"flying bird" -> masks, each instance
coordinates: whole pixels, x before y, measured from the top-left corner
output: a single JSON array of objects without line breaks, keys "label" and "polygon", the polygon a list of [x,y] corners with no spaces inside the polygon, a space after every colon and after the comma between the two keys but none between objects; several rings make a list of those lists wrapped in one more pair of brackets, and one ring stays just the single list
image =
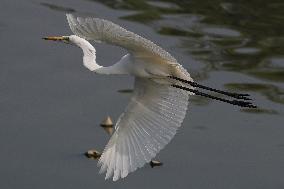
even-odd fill
[{"label": "flying bird", "polygon": [[[99,159],[100,173],[106,172],[106,179],[111,178],[115,181],[126,176],[130,173],[143,166],[156,156],[157,153],[167,145],[174,136],[177,130],[181,125],[185,117],[188,106],[190,95],[198,95],[243,107],[254,108],[256,107],[249,101],[248,94],[242,94],[227,92],[201,85],[193,81],[190,75],[177,61],[177,60],[166,51],[154,43],[107,20],[96,18],[87,18],[77,17],[67,13],[67,20],[72,31],[75,35],[55,37],[44,37],[43,39],[73,44],[81,48],[83,52],[83,65],[95,74],[116,75],[126,74],[135,77],[134,87],[134,91],[125,112],[121,114],[115,126],[115,130]],[[96,42],[102,42],[122,47],[128,50],[128,54],[124,55],[120,60],[111,66],[107,67],[103,67],[96,62],[96,49],[86,40],[92,40]],[[228,96],[230,99],[218,97],[202,92],[196,88],[207,90]]]}]

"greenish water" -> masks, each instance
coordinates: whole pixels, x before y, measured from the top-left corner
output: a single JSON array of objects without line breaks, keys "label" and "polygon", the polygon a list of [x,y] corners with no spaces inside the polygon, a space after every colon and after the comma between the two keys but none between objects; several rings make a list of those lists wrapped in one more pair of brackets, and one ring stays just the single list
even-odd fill
[{"label": "greenish water", "polygon": [[[180,39],[178,47],[191,55],[203,65],[203,69],[197,70],[193,75],[195,79],[201,80],[206,78],[211,71],[223,71],[240,73],[256,79],[252,82],[247,83],[243,78],[241,82],[227,83],[224,86],[229,89],[258,93],[265,96],[270,101],[280,104],[284,104],[284,91],[283,87],[284,73],[284,2],[280,0],[276,1],[257,0],[247,1],[243,0],[237,1],[206,0],[202,1],[192,0],[191,1],[181,0],[148,1],[144,0],[96,0],[114,9],[125,10],[134,10],[135,12],[121,18],[145,24],[154,28],[156,32],[162,35],[171,36]],[[274,112],[277,110],[271,110],[267,111],[248,111],[253,113],[266,112]]]},{"label": "greenish water", "polygon": [[[283,30],[284,8],[282,1],[259,1],[179,0],[172,1],[112,0],[97,1],[89,0],[0,0],[0,46],[1,50],[0,63],[0,147],[0,189],[16,188],[29,189],[33,188],[50,189],[62,188],[75,189],[113,188],[134,189],[157,188],[170,189],[175,188],[208,189],[284,189],[284,139],[283,135],[284,91],[283,78],[284,56],[283,46],[284,34]],[[102,151],[110,137],[100,126],[101,121],[109,114],[115,122],[126,106],[132,92],[133,78],[121,76],[110,77],[93,74],[82,65],[82,55],[80,49],[64,44],[48,43],[40,38],[50,35],[72,35],[65,17],[66,11],[82,16],[98,17],[110,20],[132,31],[153,41],[171,53],[189,72],[195,80],[202,84],[217,88],[250,94],[260,109],[245,109],[191,95],[189,109],[183,124],[172,141],[154,158],[164,163],[162,167],[152,169],[148,164],[118,182],[104,181],[104,175],[100,175],[97,161],[87,159],[83,153],[90,149]],[[127,51],[120,48],[101,44],[93,43],[97,51],[97,61],[107,67],[120,59]]]}]

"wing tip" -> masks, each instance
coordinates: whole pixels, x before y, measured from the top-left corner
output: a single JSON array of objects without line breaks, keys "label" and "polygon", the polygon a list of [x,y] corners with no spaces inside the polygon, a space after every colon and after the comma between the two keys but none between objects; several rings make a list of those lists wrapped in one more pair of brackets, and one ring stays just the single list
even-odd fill
[{"label": "wing tip", "polygon": [[70,13],[66,13],[66,17],[68,22],[75,17],[74,16],[74,15]]},{"label": "wing tip", "polygon": [[74,34],[76,33],[76,31],[74,27],[74,25],[78,24],[76,23],[77,21],[74,15],[73,14],[67,13],[66,16],[69,27]]}]

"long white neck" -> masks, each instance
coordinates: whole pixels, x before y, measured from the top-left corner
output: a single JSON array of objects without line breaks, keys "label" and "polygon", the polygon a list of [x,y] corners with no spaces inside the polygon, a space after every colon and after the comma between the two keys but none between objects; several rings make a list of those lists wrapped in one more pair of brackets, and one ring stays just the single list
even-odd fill
[{"label": "long white neck", "polygon": [[75,35],[70,35],[69,38],[70,42],[71,42],[81,48],[83,52],[83,63],[85,67],[94,72],[100,74],[129,74],[126,64],[130,62],[130,58],[129,54],[123,57],[122,58],[122,59],[112,66],[106,67],[101,66],[96,63],[96,51],[94,47],[86,40]]},{"label": "long white neck", "polygon": [[83,53],[83,63],[85,67],[92,71],[94,71],[100,68],[102,68],[102,66],[98,65],[96,62],[96,51],[94,47],[86,40],[75,35],[73,35],[69,37],[70,41],[74,43],[76,45],[82,49]]}]

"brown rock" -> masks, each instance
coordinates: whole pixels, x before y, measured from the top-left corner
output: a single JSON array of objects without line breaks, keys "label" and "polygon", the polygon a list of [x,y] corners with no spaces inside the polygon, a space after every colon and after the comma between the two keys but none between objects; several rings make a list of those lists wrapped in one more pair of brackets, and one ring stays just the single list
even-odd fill
[{"label": "brown rock", "polygon": [[100,125],[103,127],[112,127],[113,125],[112,118],[111,120],[110,116],[109,116],[104,120],[103,121]]},{"label": "brown rock", "polygon": [[96,160],[100,158],[101,154],[101,153],[93,149],[91,150],[87,150],[89,151],[85,152],[85,156],[91,159],[96,159]]},{"label": "brown rock", "polygon": [[162,166],[163,164],[163,163],[156,160],[151,160],[150,163],[150,165],[152,168],[156,166]]}]

